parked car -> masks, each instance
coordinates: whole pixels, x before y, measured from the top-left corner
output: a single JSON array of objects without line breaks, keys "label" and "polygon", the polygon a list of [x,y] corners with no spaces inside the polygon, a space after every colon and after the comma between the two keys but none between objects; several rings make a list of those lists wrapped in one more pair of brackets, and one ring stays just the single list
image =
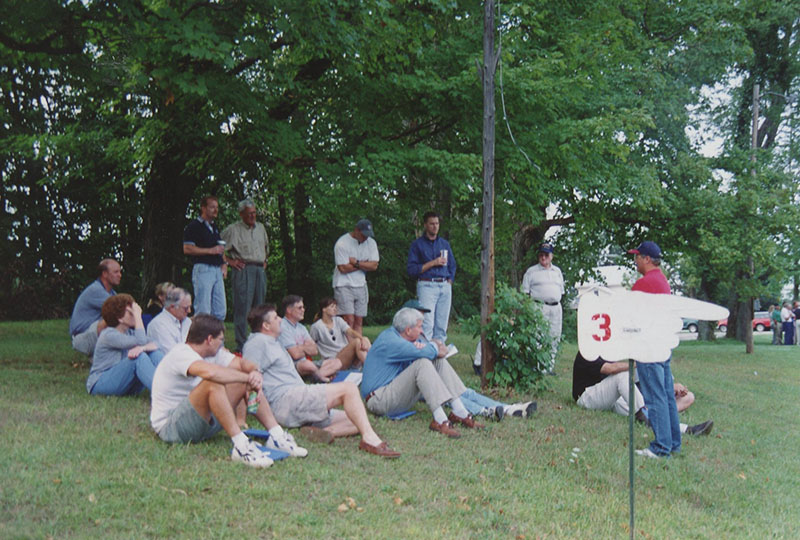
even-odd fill
[{"label": "parked car", "polygon": [[[753,326],[754,331],[762,332],[771,330],[771,320],[767,311],[758,311],[754,313]],[[725,332],[727,329],[727,325],[728,319],[725,319],[718,322],[718,330]]]},{"label": "parked car", "polygon": [[698,333],[698,319],[691,319],[683,318],[683,329],[688,331],[692,333]]}]

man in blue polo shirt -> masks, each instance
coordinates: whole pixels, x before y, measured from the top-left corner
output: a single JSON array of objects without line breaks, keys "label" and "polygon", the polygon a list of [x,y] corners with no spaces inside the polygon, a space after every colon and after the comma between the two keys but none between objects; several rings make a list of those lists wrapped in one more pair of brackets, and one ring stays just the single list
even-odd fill
[{"label": "man in blue polo shirt", "polygon": [[423,326],[423,334],[430,340],[436,340],[445,344],[452,298],[452,285],[457,267],[456,262],[448,241],[438,236],[440,225],[440,216],[435,212],[426,212],[423,217],[424,233],[411,244],[407,265],[408,276],[417,279],[417,296],[421,304],[431,312],[424,313]]},{"label": "man in blue polo shirt", "polygon": [[184,231],[183,253],[190,256],[193,263],[192,280],[194,291],[194,313],[209,313],[219,320],[224,321],[226,314],[226,299],[223,281],[227,268],[222,255],[225,249],[224,244],[221,239],[220,232],[214,221],[217,217],[219,208],[217,198],[213,196],[206,196],[201,200],[200,211],[200,217],[191,221]]},{"label": "man in blue polo shirt", "polygon": [[121,280],[121,267],[118,262],[113,259],[103,259],[98,266],[98,278],[87,287],[79,296],[74,307],[69,327],[73,349],[92,357],[99,334],[106,326],[101,317],[101,308],[104,301],[111,296],[115,295],[114,286],[118,286]]}]

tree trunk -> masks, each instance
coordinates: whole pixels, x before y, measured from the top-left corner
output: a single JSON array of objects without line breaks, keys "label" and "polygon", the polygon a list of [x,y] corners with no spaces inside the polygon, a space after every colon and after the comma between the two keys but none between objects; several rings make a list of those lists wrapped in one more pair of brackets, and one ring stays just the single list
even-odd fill
[{"label": "tree trunk", "polygon": [[279,219],[279,233],[283,255],[286,278],[286,291],[293,291],[293,278],[295,261],[294,252],[294,244],[292,243],[289,224],[289,219],[287,212],[285,196],[282,193],[277,196]]},{"label": "tree trunk", "polygon": [[190,287],[190,278],[182,278],[182,269],[189,264],[182,251],[183,231],[187,223],[185,216],[197,183],[196,179],[184,173],[184,165],[167,148],[154,157],[152,165],[152,173],[147,182],[145,190],[144,221],[145,232],[142,244],[144,257],[142,272],[142,284],[141,297],[145,299],[150,297],[156,284],[163,281],[170,281],[184,287]]},{"label": "tree trunk", "polygon": [[294,196],[294,229],[296,264],[291,277],[287,276],[287,282],[290,286],[289,291],[304,296],[311,305],[316,304],[316,294],[313,288],[311,269],[314,262],[312,248],[312,236],[311,227],[306,215],[310,202],[304,185],[301,180],[295,187]]}]

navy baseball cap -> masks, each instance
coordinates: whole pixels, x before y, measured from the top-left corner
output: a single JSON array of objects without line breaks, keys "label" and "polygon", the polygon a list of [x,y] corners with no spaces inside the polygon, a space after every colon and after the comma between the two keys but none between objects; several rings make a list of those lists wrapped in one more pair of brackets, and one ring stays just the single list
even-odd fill
[{"label": "navy baseball cap", "polygon": [[544,243],[540,245],[538,252],[541,253],[553,253],[554,251],[552,244],[548,243]]},{"label": "navy baseball cap", "polygon": [[361,233],[368,237],[373,238],[374,236],[373,228],[371,222],[367,219],[363,219],[357,222],[356,227]]},{"label": "navy baseball cap", "polygon": [[432,310],[426,309],[417,299],[413,299],[408,301],[403,304],[402,308],[410,308],[415,309],[423,313],[427,313]]},{"label": "navy baseball cap", "polygon": [[638,254],[646,256],[650,256],[652,258],[661,258],[662,254],[660,247],[655,242],[649,241],[643,241],[637,248],[629,250],[628,251],[629,254]]}]

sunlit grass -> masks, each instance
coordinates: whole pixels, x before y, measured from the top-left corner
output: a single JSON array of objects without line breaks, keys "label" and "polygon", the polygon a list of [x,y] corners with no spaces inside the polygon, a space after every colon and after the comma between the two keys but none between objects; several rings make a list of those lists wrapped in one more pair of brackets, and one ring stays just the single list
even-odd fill
[{"label": "sunlit grass", "polygon": [[[628,535],[627,424],[622,416],[578,410],[571,400],[571,361],[576,347],[565,346],[549,390],[538,396],[539,410],[534,420],[508,419],[453,441],[428,431],[429,413],[421,406],[418,414],[399,423],[372,417],[376,430],[404,454],[399,460],[385,461],[357,450],[357,439],[338,440],[331,447],[308,444],[309,458],[279,463],[267,470],[252,470],[229,461],[230,440],[221,435],[206,444],[173,447],[160,442],[150,429],[148,395],[129,398],[90,397],[84,387],[89,364],[70,349],[65,321],[0,324],[0,537],[65,537],[140,538],[144,537],[413,538],[620,538]],[[772,347],[759,336],[754,355],[745,355],[742,344],[725,341],[714,344],[682,343],[673,356],[673,373],[697,395],[697,403],[682,416],[690,424],[713,418],[716,424],[711,437],[685,438],[682,455],[667,461],[636,461],[637,535],[652,538],[800,538],[800,465],[795,455],[798,445],[800,347]],[[468,384],[478,387],[469,363],[476,341],[469,336],[455,333],[451,336],[461,351],[453,363]],[[636,427],[637,448],[651,439],[647,429]]]}]

